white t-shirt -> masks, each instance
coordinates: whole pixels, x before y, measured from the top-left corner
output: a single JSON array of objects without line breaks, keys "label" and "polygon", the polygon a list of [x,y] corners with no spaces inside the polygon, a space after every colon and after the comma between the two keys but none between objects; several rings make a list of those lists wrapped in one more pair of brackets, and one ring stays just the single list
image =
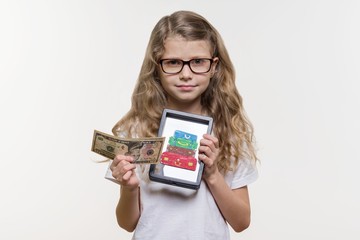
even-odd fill
[{"label": "white t-shirt", "polygon": [[[203,240],[226,240],[230,239],[229,229],[227,224],[215,202],[205,182],[202,181],[199,189],[195,190],[178,187],[156,182],[150,181],[148,177],[148,169],[143,170],[143,174],[138,167],[138,175],[140,179],[140,189],[141,215],[133,236],[132,240]],[[249,160],[239,161],[239,165],[236,171],[226,173],[225,180],[231,189],[236,189],[247,185],[255,181],[258,176],[257,167]]]}]

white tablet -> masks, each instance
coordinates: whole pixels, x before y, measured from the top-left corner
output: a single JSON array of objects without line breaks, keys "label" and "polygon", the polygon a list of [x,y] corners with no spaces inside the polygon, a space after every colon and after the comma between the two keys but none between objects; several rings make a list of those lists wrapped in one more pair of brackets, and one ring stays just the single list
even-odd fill
[{"label": "white tablet", "polygon": [[161,120],[158,135],[165,137],[161,156],[159,164],[151,164],[149,172],[149,176],[150,180],[163,183],[191,189],[198,189],[200,186],[204,164],[198,160],[198,148],[200,144],[200,140],[205,133],[210,134],[212,130],[213,120],[211,117],[187,113],[168,109],[164,109]]}]

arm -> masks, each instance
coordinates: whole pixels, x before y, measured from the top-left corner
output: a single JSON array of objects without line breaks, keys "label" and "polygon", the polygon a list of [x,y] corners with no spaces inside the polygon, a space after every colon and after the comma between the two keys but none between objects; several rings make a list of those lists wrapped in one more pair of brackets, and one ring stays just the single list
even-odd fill
[{"label": "arm", "polygon": [[120,198],[118,204],[116,208],[116,215],[117,221],[120,227],[130,232],[134,231],[140,216],[139,199],[139,190],[138,188],[134,189],[129,189],[121,187],[120,192]]},{"label": "arm", "polygon": [[130,232],[134,231],[135,228],[140,217],[140,209],[139,186],[139,181],[136,175],[135,171],[136,165],[132,164],[133,158],[128,156],[117,155],[115,158],[110,167],[113,177],[119,182],[121,186],[120,191],[120,198],[116,208],[116,215],[117,221],[120,227]]},{"label": "arm", "polygon": [[206,182],[221,212],[225,219],[236,232],[240,232],[246,229],[250,224],[250,203],[248,194],[248,190],[246,186],[238,189],[233,190],[229,188],[224,179],[222,175],[219,173],[208,179],[207,178]]},{"label": "arm", "polygon": [[207,184],[222,214],[226,220],[235,231],[238,232],[245,230],[250,224],[250,204],[247,186],[241,188],[232,190],[226,183],[224,178],[217,168],[216,160],[217,160],[219,148],[218,143],[218,139],[206,133],[200,143],[199,151],[204,154],[199,154],[199,159],[203,161],[205,165],[205,168],[203,178]]}]

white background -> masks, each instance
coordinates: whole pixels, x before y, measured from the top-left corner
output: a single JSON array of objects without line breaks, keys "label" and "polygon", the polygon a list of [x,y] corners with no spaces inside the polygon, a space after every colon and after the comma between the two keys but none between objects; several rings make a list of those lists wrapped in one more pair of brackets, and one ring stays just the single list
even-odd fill
[{"label": "white background", "polygon": [[0,238],[9,240],[18,239],[89,239],[129,239],[131,235],[117,227],[114,212],[118,197],[118,186],[104,178],[107,165],[93,163],[97,156],[90,152],[93,129],[110,132],[112,127],[130,107],[130,98],[144,55],[150,32],[160,17],[179,9],[193,10],[205,16],[222,34],[237,71],[237,84],[242,95],[247,112],[255,127],[261,164],[259,180],[250,186],[252,209],[252,224],[245,232],[238,234],[232,233],[232,239],[272,239],[276,240],[317,239],[360,239],[359,154],[358,145],[360,114],[359,82],[360,78],[360,2],[356,0],[316,0],[288,1],[284,0],[220,1],[144,1],[86,0],[40,1],[0,0],[0,128],[0,192]]}]

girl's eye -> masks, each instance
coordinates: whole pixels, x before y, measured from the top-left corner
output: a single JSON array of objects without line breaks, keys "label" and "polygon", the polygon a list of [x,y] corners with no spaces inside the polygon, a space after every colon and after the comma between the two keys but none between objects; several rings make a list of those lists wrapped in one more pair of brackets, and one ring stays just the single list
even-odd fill
[{"label": "girl's eye", "polygon": [[192,62],[192,64],[199,65],[204,64],[205,60],[203,59],[193,59]]},{"label": "girl's eye", "polygon": [[174,66],[182,65],[182,61],[181,60],[173,59],[169,59],[171,60],[166,60],[164,63],[164,64]]}]

